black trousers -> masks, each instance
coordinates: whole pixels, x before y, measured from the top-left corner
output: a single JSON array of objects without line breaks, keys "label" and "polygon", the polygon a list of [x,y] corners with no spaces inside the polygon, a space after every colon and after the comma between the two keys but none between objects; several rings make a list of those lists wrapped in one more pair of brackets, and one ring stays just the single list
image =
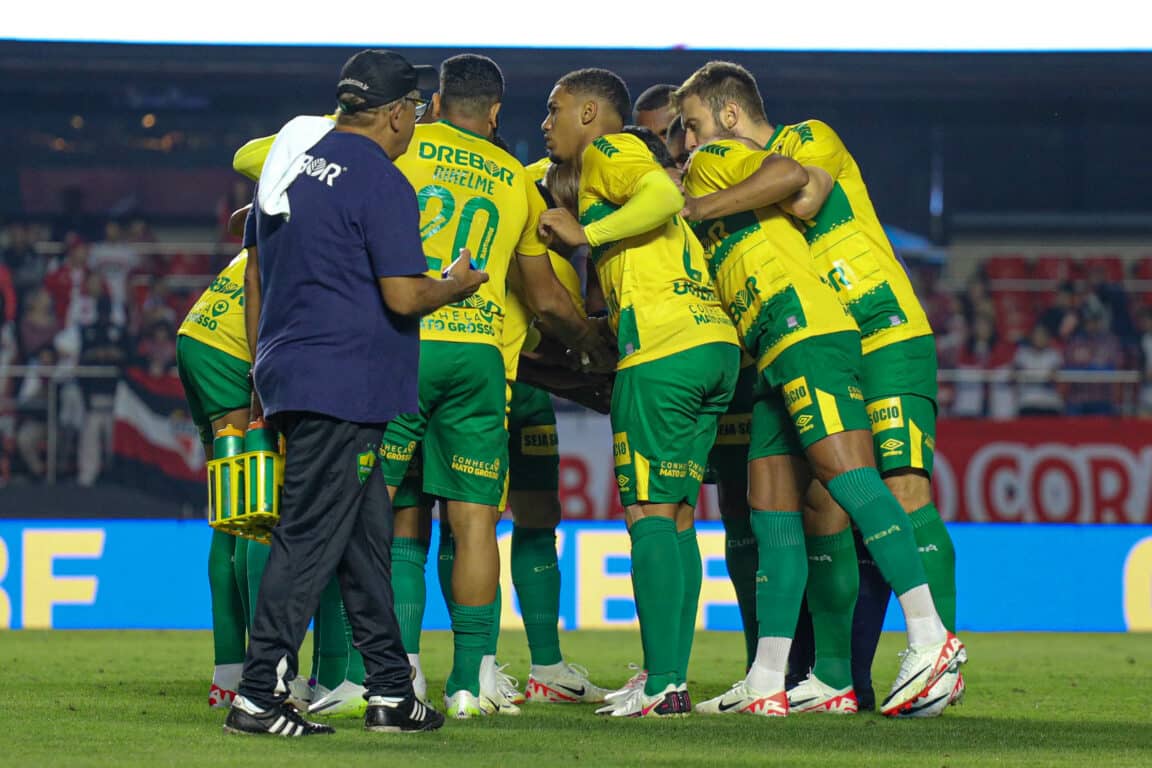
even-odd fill
[{"label": "black trousers", "polygon": [[385,424],[356,424],[313,413],[278,414],[273,424],[286,435],[287,448],[279,522],[273,530],[270,553],[260,586],[239,693],[265,709],[287,698],[287,682],[297,676],[299,648],[324,588],[334,573],[338,576],[343,600],[353,631],[354,644],[364,657],[368,695],[405,696],[411,692],[411,674],[394,609],[391,575],[393,516],[385,480],[376,462]]}]

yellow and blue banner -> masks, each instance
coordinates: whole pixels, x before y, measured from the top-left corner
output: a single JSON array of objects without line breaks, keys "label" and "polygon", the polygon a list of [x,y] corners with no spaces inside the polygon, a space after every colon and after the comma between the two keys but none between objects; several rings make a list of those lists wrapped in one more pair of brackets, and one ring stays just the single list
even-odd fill
[{"label": "yellow and blue banner", "polygon": [[[7,520],[0,522],[0,629],[208,629],[211,621],[206,566],[211,530],[200,521],[48,520]],[[963,631],[1152,631],[1152,526],[987,524],[949,524],[958,554],[958,624]],[[637,627],[631,591],[629,541],[622,522],[565,522],[558,532],[559,567],[562,575],[561,624],[564,629],[604,629]],[[740,620],[724,565],[724,532],[718,523],[701,523],[698,528],[705,569],[697,626],[709,630],[738,630]],[[508,565],[510,558],[511,523],[502,523],[498,531],[504,569],[504,627],[520,626]],[[433,568],[428,569],[426,629],[446,629],[450,626]],[[888,629],[900,629],[898,608],[888,612]]]}]

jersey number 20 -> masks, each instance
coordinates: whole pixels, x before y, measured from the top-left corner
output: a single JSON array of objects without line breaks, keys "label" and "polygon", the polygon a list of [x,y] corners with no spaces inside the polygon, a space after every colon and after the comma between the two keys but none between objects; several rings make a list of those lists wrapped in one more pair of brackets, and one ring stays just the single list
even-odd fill
[{"label": "jersey number 20", "polygon": [[[499,212],[492,201],[483,197],[473,197],[466,200],[460,210],[454,240],[449,253],[456,255],[461,248],[467,247],[471,231],[477,211],[485,212],[484,225],[478,245],[473,249],[472,258],[478,269],[484,269],[488,261],[499,223]],[[439,201],[439,207],[434,216],[421,225],[421,239],[424,243],[451,223],[456,213],[457,203],[453,193],[443,186],[433,184],[422,187],[417,194],[422,221],[431,200]],[[443,267],[443,259],[427,254],[429,270],[440,271]]]}]

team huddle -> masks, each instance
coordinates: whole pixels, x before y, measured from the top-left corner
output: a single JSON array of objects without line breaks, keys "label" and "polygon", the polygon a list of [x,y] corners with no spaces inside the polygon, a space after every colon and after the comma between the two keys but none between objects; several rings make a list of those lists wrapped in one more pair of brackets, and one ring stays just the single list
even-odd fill
[{"label": "team huddle", "polygon": [[[775,126],[768,121],[754,76],[737,64],[711,61],[678,85],[649,88],[634,104],[621,77],[600,68],[564,74],[548,96],[542,128],[547,156],[527,168],[502,146],[496,132],[505,83],[497,65],[485,56],[461,55],[445,60],[431,101],[412,97],[423,120],[395,164],[416,193],[427,274],[438,279],[463,266],[489,276],[473,294],[421,317],[417,412],[390,420],[377,453],[364,458],[365,472],[382,472],[393,500],[392,584],[396,617],[417,698],[431,706],[419,655],[432,510],[438,500],[441,525],[436,561],[453,633],[454,655],[442,705],[451,718],[517,714],[525,703],[597,702],[599,715],[630,717],[818,712],[848,714],[873,706],[888,717],[936,716],[963,695],[966,650],[955,634],[954,552],[930,492],[936,416],[936,360],[932,329],[872,207],[860,170],[834,130],[819,120]],[[631,571],[644,660],[638,672],[617,689],[597,685],[561,652],[557,555],[559,439],[550,393],[610,414],[616,479],[631,541]],[[716,483],[727,540],[726,560],[743,621],[747,657],[731,666],[746,673],[728,690],[705,700],[687,684],[703,571],[693,520],[700,487]],[[238,379],[255,355],[254,329],[240,314],[228,334],[210,332],[192,316],[182,329],[181,374],[207,446],[227,413],[246,424],[250,385]],[[257,546],[217,533],[211,556],[217,666],[210,701],[228,707],[235,698],[258,569],[250,565]],[[315,714],[365,711],[364,673],[334,580],[316,612],[317,641],[311,686],[299,676],[290,696]],[[496,523],[507,508],[513,515],[511,572],[530,650],[531,670],[524,689],[495,661],[501,603]],[[904,613],[909,645],[888,695],[873,704],[870,670],[890,587]],[[235,169],[257,180],[276,137],[252,140],[236,154]],[[882,597],[857,604],[863,578],[882,583]],[[245,284],[243,254],[217,284]],[[225,368],[236,384],[221,394]],[[200,303],[211,306],[215,282]]]}]

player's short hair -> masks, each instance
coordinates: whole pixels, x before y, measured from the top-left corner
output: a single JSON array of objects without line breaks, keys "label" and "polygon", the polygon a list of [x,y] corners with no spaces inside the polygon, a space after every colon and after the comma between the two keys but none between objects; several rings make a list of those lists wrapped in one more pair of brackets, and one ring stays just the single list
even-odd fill
[{"label": "player's short hair", "polygon": [[676,90],[677,86],[665,83],[653,85],[641,93],[637,98],[633,106],[632,116],[633,122],[639,123],[637,114],[641,112],[652,111],[670,106],[672,93]]},{"label": "player's short hair", "polygon": [[722,61],[710,61],[695,72],[672,94],[672,104],[678,108],[684,99],[690,96],[696,96],[708,107],[717,122],[726,102],[734,102],[755,120],[763,122],[767,120],[761,95],[754,77],[747,69],[737,63]]},{"label": "player's short hair", "polygon": [[479,118],[486,115],[491,106],[502,101],[505,83],[501,70],[493,60],[485,56],[474,54],[460,54],[444,60],[440,68],[440,97],[442,110]]},{"label": "player's short hair", "polygon": [[622,123],[626,121],[626,116],[630,114],[631,106],[631,98],[624,80],[609,70],[597,68],[587,68],[570,72],[562,77],[556,85],[574,94],[591,96],[612,108]]},{"label": "player's short hair", "polygon": [[678,166],[664,142],[656,133],[646,127],[635,125],[626,125],[622,132],[635,136],[644,142],[658,164],[663,168],[677,168]]}]

